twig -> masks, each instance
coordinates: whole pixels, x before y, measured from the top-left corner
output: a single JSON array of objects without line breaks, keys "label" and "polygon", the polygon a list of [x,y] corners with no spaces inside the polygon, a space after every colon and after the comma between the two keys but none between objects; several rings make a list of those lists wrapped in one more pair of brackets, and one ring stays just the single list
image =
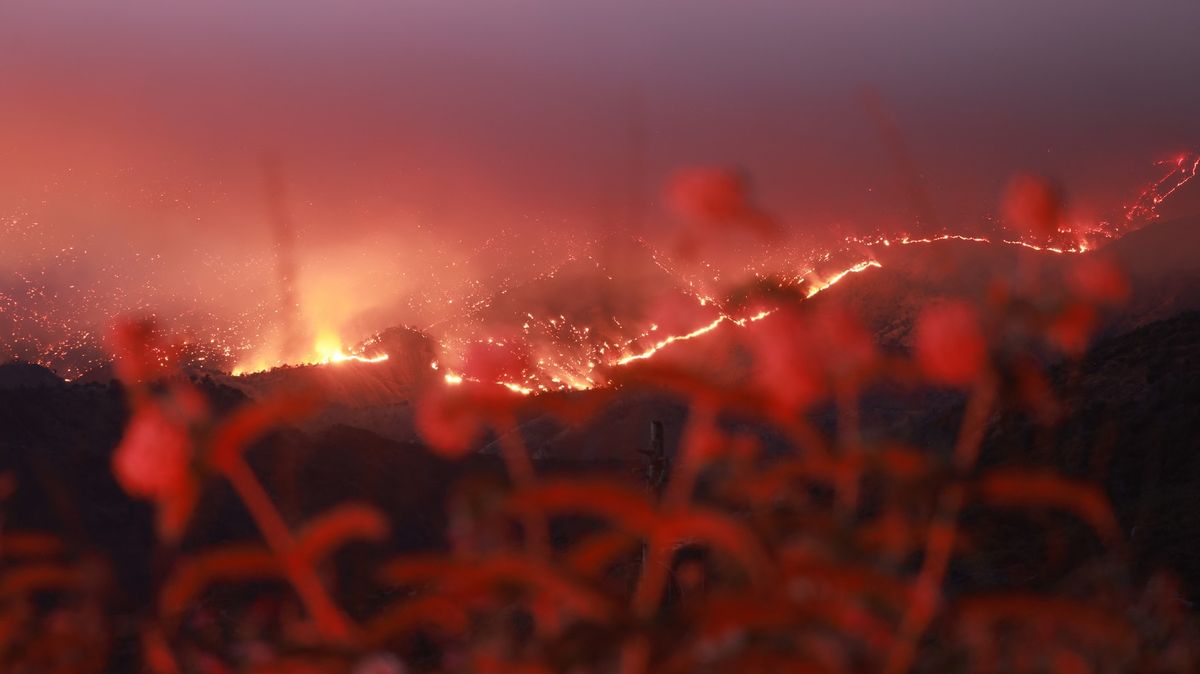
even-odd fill
[{"label": "twig", "polygon": [[[536,476],[532,462],[520,432],[516,418],[509,418],[503,427],[499,429],[499,441],[507,470],[517,491],[521,491],[532,487],[536,481]],[[529,512],[523,518],[523,527],[525,532],[527,543],[535,554],[548,559],[550,552],[550,545],[547,520],[541,513]]]},{"label": "twig", "polygon": [[242,457],[237,455],[224,469],[225,476],[233,486],[246,506],[267,543],[280,562],[285,574],[325,637],[338,642],[347,642],[355,631],[350,620],[330,596],[312,565],[295,554],[296,542],[289,529],[256,476]]},{"label": "twig", "polygon": [[912,600],[901,622],[899,638],[894,641],[886,661],[885,674],[902,674],[910,670],[920,641],[935,615],[942,596],[942,586],[957,537],[957,522],[964,497],[964,490],[961,480],[968,470],[974,466],[996,393],[996,383],[989,372],[977,383],[967,407],[953,458],[956,469],[952,485],[942,494],[926,540],[923,564],[912,590]]}]

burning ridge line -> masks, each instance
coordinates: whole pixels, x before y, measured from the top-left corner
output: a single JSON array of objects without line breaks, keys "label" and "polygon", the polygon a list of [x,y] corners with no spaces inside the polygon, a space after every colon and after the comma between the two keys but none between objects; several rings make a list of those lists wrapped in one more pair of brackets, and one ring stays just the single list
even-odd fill
[{"label": "burning ridge line", "polygon": [[[713,320],[689,332],[666,336],[641,350],[630,352],[633,345],[657,330],[657,325],[615,345],[605,342],[593,355],[619,350],[625,354],[608,360],[608,367],[619,367],[651,358],[672,344],[697,338],[709,333],[726,323],[742,328],[775,312],[778,308],[770,308],[739,319],[727,313],[716,299],[700,291],[695,282],[670,267],[645,239],[637,238],[638,243],[647,248],[655,265],[678,283],[679,289],[697,299],[701,306],[713,305],[720,314]],[[1132,204],[1125,208],[1123,227],[1106,221],[1098,223],[1087,232],[1113,238],[1132,228],[1159,218],[1158,207],[1200,173],[1200,153],[1186,153],[1157,164],[1171,167],[1166,173],[1142,190]],[[879,236],[872,238],[846,237],[846,243],[869,247],[882,246],[926,244],[949,240],[1015,246],[1035,251],[1062,254],[1084,253],[1095,247],[1082,239],[1073,246],[1058,246],[1013,239],[944,233],[936,236],[915,238],[905,235],[898,237]],[[496,382],[515,392],[527,395],[541,391],[594,388],[599,385],[589,376],[575,372],[576,368],[552,358],[552,362],[539,361],[539,373],[526,375],[526,385],[509,382]],[[866,259],[823,279],[811,269],[795,278],[796,283],[807,281],[806,297],[810,298],[836,284],[850,274],[862,272],[870,268],[881,268],[882,264],[874,259]],[[339,350],[306,364],[321,364],[351,361],[370,363],[386,360],[387,356],[368,357]],[[477,311],[491,304],[492,297],[475,301],[470,310]],[[463,376],[447,372],[444,377],[448,384],[462,383]],[[555,275],[561,265],[556,265],[535,278],[547,278]],[[555,387],[539,384],[535,379],[548,377],[550,384],[561,384]],[[833,251],[827,251],[820,259],[829,260]],[[596,366],[590,359],[587,363],[589,372]],[[1079,230],[1060,230],[1064,235]],[[573,255],[564,265],[576,259]],[[502,295],[513,288],[502,289]],[[558,375],[547,374],[557,370]]]}]

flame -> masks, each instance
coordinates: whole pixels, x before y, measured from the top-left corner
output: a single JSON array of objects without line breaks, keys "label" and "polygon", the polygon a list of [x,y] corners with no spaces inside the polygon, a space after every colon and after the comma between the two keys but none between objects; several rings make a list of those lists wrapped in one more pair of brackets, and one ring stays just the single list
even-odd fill
[{"label": "flame", "polygon": [[[741,328],[771,315],[777,309],[768,307],[750,315],[738,317],[722,312],[716,318],[690,331],[661,337],[642,350],[629,350],[633,344],[659,331],[658,323],[649,324],[638,336],[616,345],[605,342],[595,350],[607,367],[620,367],[649,359],[675,343],[695,339],[712,332],[725,323]],[[573,358],[564,354],[538,359],[538,371],[528,374],[523,382],[504,381],[492,382],[522,396],[555,390],[587,390],[602,385],[590,377],[577,372],[594,370],[598,364],[592,359],[575,367],[558,363],[560,358],[569,363]],[[1058,254],[1082,252],[1088,248],[1082,242],[1075,249],[1040,245],[1024,241],[948,234],[933,237],[915,238],[909,237],[862,239],[848,238],[846,242],[869,246],[917,245],[952,240],[989,244],[998,243]],[[325,330],[315,342],[312,356],[305,364],[326,364],[353,361],[371,363],[386,360],[387,356],[371,358],[347,352],[334,332]],[[796,281],[808,281],[805,296],[811,298],[851,275],[884,266],[876,259],[865,259],[829,275],[818,275],[811,271],[798,277]],[[580,343],[587,343],[592,328],[577,328],[569,324],[564,316],[558,315],[545,320],[554,328],[573,332]],[[701,306],[718,306],[712,297],[699,291],[691,282],[688,287]],[[469,379],[447,370],[442,377],[446,385],[458,385]],[[523,325],[527,333],[536,317],[527,313],[529,320]],[[430,368],[439,370],[440,364],[432,361]],[[241,370],[234,373],[239,374],[260,370]],[[667,271],[666,266],[656,257],[656,262]],[[612,321],[620,327],[621,322],[614,316]]]},{"label": "flame", "polygon": [[639,360],[648,359],[662,349],[671,344],[680,341],[693,339],[716,329],[720,324],[729,320],[727,316],[721,316],[710,323],[691,332],[679,335],[673,335],[659,341],[645,351],[621,357],[615,361],[615,365],[621,366]]},{"label": "flame", "polygon": [[806,293],[807,298],[811,298],[820,292],[827,289],[835,284],[851,273],[858,273],[872,267],[879,268],[883,267],[880,263],[874,260],[867,260],[854,265],[842,271],[835,274],[824,281],[813,283],[810,285]]},{"label": "flame", "polygon": [[[986,237],[949,234],[943,234],[938,236],[918,238],[912,238],[906,235],[895,238],[880,237],[872,238],[850,237],[845,238],[848,243],[870,246],[883,245],[881,246],[924,244],[950,240],[989,244],[998,243],[1006,245],[1022,247],[1041,252],[1049,252],[1058,254],[1087,252],[1090,248],[1086,241],[1079,241],[1075,247],[1062,247],[1036,244],[1031,242],[1014,239],[993,239]],[[851,269],[850,271],[862,271],[862,269]],[[870,262],[861,264],[870,265]]]},{"label": "flame", "polygon": [[[535,389],[512,382],[493,382],[515,393],[523,395],[530,395],[536,392]],[[464,376],[449,372],[443,376],[444,382],[448,385],[455,386],[460,385],[469,379]],[[480,380],[472,379],[468,381],[477,382]]]},{"label": "flame", "polygon": [[317,358],[312,364],[322,364],[339,363],[351,361],[366,363],[375,363],[388,360],[388,355],[384,354],[373,357],[368,357],[346,352],[340,339],[336,334],[330,331],[325,331],[315,340],[314,349]]},{"label": "flame", "polygon": [[[299,365],[321,365],[336,364],[348,362],[371,363],[377,363],[385,361],[390,357],[386,354],[370,357],[352,353],[346,351],[341,339],[332,330],[322,330],[315,339],[312,348],[312,355],[294,364]],[[272,364],[264,359],[257,359],[248,364],[235,367],[231,373],[234,377],[262,372],[283,364],[281,362]]]},{"label": "flame", "polygon": [[[777,309],[770,308],[739,318],[723,313],[709,322],[689,331],[660,338],[644,349],[632,352],[625,350],[622,355],[608,361],[608,367],[619,367],[650,359],[673,344],[694,339],[712,332],[727,323],[737,327],[743,327],[771,315]],[[879,237],[872,240],[847,238],[848,242],[874,246],[911,245],[950,240],[989,244],[995,243],[1022,247],[1032,250],[1057,254],[1082,253],[1089,249],[1088,243],[1080,241],[1075,247],[1063,247],[1044,245],[1013,239],[1001,239],[953,234],[943,234],[935,237],[914,238],[907,236],[892,238]],[[866,259],[827,276],[819,276],[812,272],[798,278],[809,282],[805,294],[809,299],[831,287],[850,275],[860,273],[872,268],[883,268],[882,264],[874,259]],[[502,382],[497,383],[516,392],[526,395],[541,391],[569,388],[580,390],[594,388],[598,385],[590,378],[565,380],[560,376],[552,376],[549,381],[553,386],[535,383],[531,386]],[[694,295],[702,307],[713,303],[713,298],[698,291],[689,283]],[[630,340],[627,345],[658,331],[659,325],[651,324],[640,336]],[[461,376],[446,375],[446,383],[455,384],[462,382]],[[566,319],[560,316],[550,321],[556,327]],[[655,262],[668,271],[661,261],[656,258]],[[588,370],[593,369],[595,364],[589,361]],[[538,365],[547,365],[543,360]],[[606,353],[602,347],[599,353]]]},{"label": "flame", "polygon": [[1126,223],[1130,225],[1152,221],[1159,217],[1157,209],[1165,200],[1194,178],[1200,170],[1200,153],[1192,154],[1184,153],[1171,160],[1161,161],[1159,165],[1171,166],[1167,173],[1144,189],[1126,210],[1125,217]]},{"label": "flame", "polygon": [[[536,370],[525,374],[522,381],[500,381],[492,383],[522,395],[566,389],[585,390],[604,385],[590,375],[598,367],[620,367],[649,359],[673,344],[698,338],[716,330],[723,324],[744,327],[773,313],[775,308],[764,309],[752,315],[736,317],[721,310],[719,301],[702,290],[695,280],[674,271],[648,243],[641,241],[650,251],[654,263],[681,283],[702,307],[714,307],[720,313],[710,321],[687,332],[661,336],[658,324],[651,324],[632,337],[612,343],[594,339],[591,326],[573,326],[562,314],[540,320],[530,313],[522,329],[531,337],[539,324],[557,335],[566,335],[583,347],[583,355],[567,353],[545,354],[537,362]],[[1158,164],[1168,166],[1166,173],[1142,190],[1130,206],[1125,207],[1124,222],[1072,223],[1059,229],[1060,239],[1075,238],[1074,245],[1011,238],[976,236],[948,233],[922,237],[901,236],[847,237],[844,243],[864,247],[915,245],[949,241],[1015,246],[1039,252],[1057,254],[1078,254],[1094,249],[1097,241],[1114,238],[1134,227],[1159,217],[1157,207],[1200,173],[1200,154],[1187,153]],[[331,364],[352,361],[370,363],[386,360],[388,356],[368,357],[347,351],[334,331],[323,331],[315,342],[312,353],[302,364]],[[805,295],[810,298],[838,283],[848,276],[884,266],[872,256],[831,274],[818,274],[811,270],[796,277],[793,282],[806,282]],[[272,364],[259,359],[252,366],[235,368],[234,375],[265,370]],[[447,386],[462,384],[464,376],[445,370],[442,378]],[[808,259],[826,262],[838,251],[812,252]],[[475,310],[491,303],[485,297],[473,303]],[[656,336],[649,346],[637,348],[633,345]],[[625,331],[628,327],[613,315],[612,323]],[[552,277],[557,269],[551,267],[538,277]],[[443,342],[443,350],[454,353],[455,347]],[[431,368],[438,371],[439,363],[432,362]]]}]

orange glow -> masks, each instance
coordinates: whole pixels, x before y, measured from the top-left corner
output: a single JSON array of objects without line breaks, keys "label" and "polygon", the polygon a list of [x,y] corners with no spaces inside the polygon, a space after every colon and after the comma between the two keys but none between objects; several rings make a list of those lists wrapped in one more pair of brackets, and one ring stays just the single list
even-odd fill
[{"label": "orange glow", "polygon": [[[950,240],[989,244],[996,243],[1022,247],[1040,252],[1065,253],[1078,253],[1085,252],[1090,249],[1086,242],[1079,242],[1074,248],[1067,248],[1036,244],[1024,241],[1012,239],[1000,239],[994,240],[984,237],[978,237],[950,234],[944,234],[935,237],[913,238],[903,236],[893,239],[882,237],[871,239],[848,237],[846,242],[869,246],[882,245],[886,247],[893,245],[901,245],[924,244]],[[861,271],[860,268],[852,271]]]},{"label": "orange glow", "polygon": [[1125,218],[1128,225],[1151,221],[1159,217],[1157,209],[1165,200],[1194,178],[1200,170],[1200,153],[1191,155],[1184,153],[1171,160],[1160,162],[1159,165],[1167,165],[1171,167],[1165,175],[1144,189],[1126,210]]},{"label": "orange glow", "polygon": [[679,335],[673,335],[661,340],[645,351],[625,356],[615,361],[615,365],[625,365],[634,361],[647,359],[651,357],[663,348],[675,342],[692,339],[712,331],[729,318],[721,316],[710,323],[691,332]]},{"label": "orange glow", "polygon": [[[571,335],[567,345],[555,351],[541,351],[530,372],[525,372],[520,381],[492,382],[522,395],[561,390],[586,390],[606,385],[593,375],[597,368],[619,367],[650,359],[673,344],[698,338],[716,330],[724,323],[743,327],[775,312],[773,307],[739,318],[719,310],[720,302],[701,288],[695,280],[677,272],[646,241],[639,241],[650,250],[655,265],[677,280],[696,300],[701,307],[718,308],[718,316],[689,331],[662,336],[659,323],[651,323],[634,334],[611,343],[595,336],[592,326],[575,326],[563,314],[540,319],[529,313],[523,326],[526,336],[532,340],[537,323],[549,324],[556,335]],[[1095,241],[1116,238],[1136,221],[1145,222],[1158,217],[1156,208],[1200,171],[1200,155],[1187,154],[1162,163],[1171,167],[1167,173],[1146,187],[1126,210],[1126,222],[1116,224],[1106,221],[1075,223],[1063,226],[1056,234],[1075,238],[1074,245],[1008,238],[945,233],[933,236],[917,237],[907,236],[846,237],[846,244],[870,247],[879,246],[890,247],[950,241],[1015,246],[1038,252],[1061,254],[1084,253],[1097,247]],[[351,361],[370,363],[386,360],[387,356],[367,357],[347,349],[334,331],[324,329],[315,341],[309,356],[299,359],[298,364],[333,364]],[[832,274],[810,271],[795,277],[792,282],[806,282],[805,296],[810,298],[838,283],[848,276],[884,266],[870,256]],[[235,375],[265,370],[283,363],[259,358],[235,369]],[[460,342],[443,342],[442,351],[452,354],[461,352],[465,344]],[[462,384],[464,376],[446,370],[443,378],[447,385]],[[837,251],[829,250],[823,254],[815,253],[808,259],[827,260]],[[611,316],[613,324],[626,331],[631,327],[615,316]],[[655,339],[647,347],[637,345],[653,335]],[[486,300],[474,304],[472,308],[477,309],[488,304]],[[548,269],[542,277],[552,277],[556,269]],[[438,371],[440,364],[434,361],[429,367]]]},{"label": "orange glow", "polygon": [[871,267],[880,268],[883,266],[878,262],[873,260],[868,260],[857,264],[832,276],[825,280],[820,282],[814,283],[808,288],[806,296],[810,298],[822,291],[832,286],[841,280],[849,274],[862,272]]},{"label": "orange glow", "polygon": [[[348,362],[377,363],[388,360],[387,354],[370,357],[352,353],[346,351],[340,338],[331,331],[326,330],[321,332],[314,341],[312,355],[293,364],[300,365],[317,365],[336,364]],[[238,376],[265,371],[282,363],[271,363],[263,359],[258,359],[245,364],[239,365],[232,370],[231,375]]]}]

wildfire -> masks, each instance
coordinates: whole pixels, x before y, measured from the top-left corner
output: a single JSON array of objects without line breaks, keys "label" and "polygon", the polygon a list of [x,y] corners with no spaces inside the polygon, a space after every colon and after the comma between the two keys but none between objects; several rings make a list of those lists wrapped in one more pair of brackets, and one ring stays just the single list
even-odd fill
[{"label": "wildfire", "polygon": [[1142,191],[1132,205],[1128,206],[1125,214],[1126,224],[1132,224],[1151,221],[1159,217],[1157,209],[1165,200],[1194,178],[1200,170],[1200,153],[1193,154],[1184,153],[1171,160],[1159,162],[1159,165],[1171,166],[1167,173]]},{"label": "wildfire", "polygon": [[[878,237],[871,239],[867,239],[856,237],[847,237],[846,242],[869,246],[881,246],[924,244],[950,240],[989,244],[996,243],[1021,247],[1041,252],[1049,252],[1058,254],[1071,253],[1083,253],[1092,248],[1084,241],[1080,241],[1073,247],[1060,247],[1045,245],[1040,245],[1030,242],[1012,239],[999,239],[995,240],[985,237],[950,234],[943,234],[935,237],[914,238],[903,236],[894,239],[885,237]],[[862,271],[862,269],[852,269],[851,271]]]},{"label": "wildfire", "polygon": [[832,286],[851,273],[858,273],[872,267],[879,268],[883,267],[880,263],[874,260],[867,260],[854,265],[847,269],[833,275],[823,282],[811,284],[806,292],[806,296],[810,298],[822,291]]},{"label": "wildfire", "polygon": [[314,350],[317,355],[317,360],[312,364],[326,364],[346,362],[350,361],[368,363],[375,363],[388,360],[387,354],[371,357],[348,353],[344,349],[340,339],[334,333],[326,332],[316,339]]},{"label": "wildfire", "polygon": [[[370,357],[346,351],[341,339],[331,331],[326,330],[321,332],[314,341],[311,357],[294,364],[299,365],[321,365],[336,364],[348,362],[371,363],[378,363],[388,360],[387,354]],[[231,373],[234,377],[266,371],[282,363],[273,364],[261,359],[248,364],[235,367]]]},{"label": "wildfire", "polygon": [[[716,330],[725,324],[743,328],[770,315],[777,309],[769,308],[747,316],[737,317],[723,312],[712,320],[690,331],[659,338],[647,347],[631,351],[630,346],[656,332],[659,326],[655,323],[637,337],[630,339],[624,348],[609,349],[607,343],[598,352],[606,356],[607,367],[619,367],[650,359],[673,344],[698,338]],[[849,238],[846,242],[869,246],[897,246],[923,244],[952,240],[989,244],[995,243],[1026,248],[1032,250],[1057,254],[1083,253],[1090,249],[1082,240],[1075,247],[1063,247],[1044,245],[1013,239],[1001,239],[953,234],[943,234],[938,236],[918,238],[903,236],[894,238],[878,237],[870,240]],[[508,382],[494,382],[517,393],[528,395],[538,392],[570,388],[581,391],[598,386],[591,378],[565,378],[561,375],[549,376],[549,385],[537,381],[544,372],[531,375],[525,385]],[[808,283],[804,294],[809,299],[831,287],[850,275],[860,273],[872,268],[883,268],[882,263],[874,259],[865,259],[829,275],[819,275],[812,271],[797,278]],[[698,291],[693,283],[687,283],[688,288],[703,307],[713,304],[713,298]],[[443,376],[446,383],[452,385],[461,383],[464,378],[451,372]],[[553,367],[563,368],[543,360],[539,360],[539,367],[548,370]],[[560,316],[550,321],[557,327],[566,318]],[[670,271],[656,255],[655,262],[666,271]],[[588,362],[588,371],[595,368],[595,362]],[[584,328],[581,333],[585,335],[590,331]],[[611,357],[614,352],[623,355]]]},{"label": "wildfire", "polygon": [[[595,350],[607,367],[621,367],[651,358],[675,343],[695,339],[712,332],[725,324],[740,328],[763,319],[775,312],[776,308],[766,308],[749,315],[738,317],[722,312],[712,320],[690,331],[661,337],[648,346],[637,350],[629,348],[659,330],[659,326],[654,324],[622,345],[603,344]],[[593,359],[576,368],[561,363],[575,360],[564,354],[557,357],[538,359],[538,371],[527,374],[524,382],[498,381],[493,383],[521,395],[567,389],[586,390],[601,385],[587,375],[577,375],[573,371],[593,371],[598,365]],[[851,275],[884,266],[876,259],[865,259],[829,275],[819,275],[811,271],[796,280],[807,282],[805,297],[811,298]],[[331,333],[325,333],[317,341],[314,351],[317,355],[304,364],[338,363],[347,361],[374,362],[386,360],[386,356],[371,358],[346,352],[340,340]],[[949,234],[934,237],[918,238],[903,236],[897,238],[847,239],[849,243],[870,246],[887,246],[925,244],[948,240],[957,240],[978,243],[994,243],[990,238]],[[1078,253],[1088,249],[1083,245],[1073,248],[1042,246],[1023,241],[999,239],[995,242],[1051,253]],[[700,292],[689,282],[688,287],[701,306],[715,306],[713,298]],[[446,385],[459,385],[468,379],[463,376],[448,370],[442,377]],[[547,321],[555,328],[567,328],[565,316],[555,316]],[[569,330],[584,344],[591,328],[574,329]],[[430,363],[432,369],[439,370],[439,363]],[[248,373],[255,370],[244,370],[234,374]],[[614,324],[622,325],[617,318],[613,317]],[[530,322],[525,322],[525,328],[529,330]],[[535,320],[530,313],[529,321]]]},{"label": "wildfire", "polygon": [[[564,389],[585,390],[602,385],[587,374],[596,369],[598,361],[608,367],[619,367],[650,359],[674,343],[695,339],[714,331],[724,324],[742,328],[775,312],[775,308],[768,308],[740,318],[722,311],[710,321],[690,331],[658,338],[648,346],[637,348],[633,346],[658,331],[659,325],[653,324],[637,335],[616,345],[605,342],[592,346],[591,328],[570,325],[565,316],[557,315],[543,321],[556,330],[568,333],[591,354],[585,361],[565,353],[545,356],[537,361],[536,371],[527,373],[522,382],[504,381],[491,382],[518,394],[525,395]],[[1090,248],[1082,241],[1073,247],[1060,247],[1013,239],[993,238],[946,233],[936,236],[916,238],[905,235],[897,237],[847,238],[846,243],[870,247],[879,246],[887,247],[926,244],[949,240],[976,243],[1017,246],[1036,251],[1059,254],[1082,253]],[[346,351],[340,339],[333,332],[324,332],[314,345],[313,356],[303,364],[325,364],[352,361],[371,363],[386,360],[388,356],[368,357]],[[869,257],[831,274],[819,274],[812,270],[797,277],[795,282],[806,282],[805,297],[811,298],[851,275],[884,266],[877,260]],[[700,291],[691,280],[681,279],[686,289],[703,307],[718,306],[712,297]],[[459,385],[467,378],[448,370],[442,377],[446,385]],[[660,268],[679,278],[655,253],[654,261]],[[523,327],[528,334],[536,318],[528,313]],[[267,369],[264,364],[256,369],[239,369],[233,374],[243,374]],[[458,350],[444,343],[444,350],[451,352]],[[624,327],[615,315],[612,323]],[[430,364],[433,369],[440,369],[437,362]],[[817,258],[828,259],[832,252]]]},{"label": "wildfire", "polygon": [[[647,360],[676,343],[696,339],[712,332],[726,324],[742,328],[775,312],[772,306],[743,317],[727,313],[698,280],[675,269],[647,241],[638,240],[649,252],[654,264],[677,281],[681,289],[709,311],[717,310],[715,317],[689,331],[662,336],[656,323],[632,332],[627,319],[611,316],[612,325],[627,336],[609,341],[600,337],[600,326],[578,326],[561,314],[539,318],[528,312],[523,327],[527,342],[537,344],[540,332],[552,336],[551,341],[563,345],[540,354],[534,366],[515,381],[490,382],[521,395],[567,389],[584,390],[603,385],[603,378],[594,377],[594,372]],[[1084,253],[1096,247],[1096,241],[1114,238],[1131,228],[1157,218],[1159,205],[1200,173],[1200,154],[1188,153],[1158,164],[1170,168],[1138,194],[1132,205],[1124,207],[1124,220],[1064,224],[1054,242],[949,233],[921,237],[905,236],[846,237],[847,249],[808,253],[808,270],[785,283],[803,284],[805,296],[811,298],[849,276],[884,266],[870,253],[841,270],[817,272],[815,262],[827,264],[835,255],[848,253],[858,247],[889,247],[926,244],[948,241],[1014,246],[1045,253],[1060,254]],[[386,355],[370,357],[347,347],[333,330],[321,331],[308,356],[299,360],[299,364],[376,363],[387,359]],[[234,375],[255,373],[283,363],[260,360],[234,369]],[[472,339],[460,337],[441,343],[443,353],[460,352]],[[474,311],[491,305],[491,298],[478,296],[462,305]],[[441,374],[446,385],[458,385],[465,380],[463,376],[447,369]],[[549,268],[537,278],[553,278],[558,268]]]},{"label": "wildfire", "polygon": [[714,330],[723,323],[731,320],[725,316],[721,316],[710,323],[686,334],[673,335],[659,341],[645,351],[622,357],[615,361],[615,365],[625,365],[633,361],[648,359],[665,347],[675,342],[693,339]]}]

